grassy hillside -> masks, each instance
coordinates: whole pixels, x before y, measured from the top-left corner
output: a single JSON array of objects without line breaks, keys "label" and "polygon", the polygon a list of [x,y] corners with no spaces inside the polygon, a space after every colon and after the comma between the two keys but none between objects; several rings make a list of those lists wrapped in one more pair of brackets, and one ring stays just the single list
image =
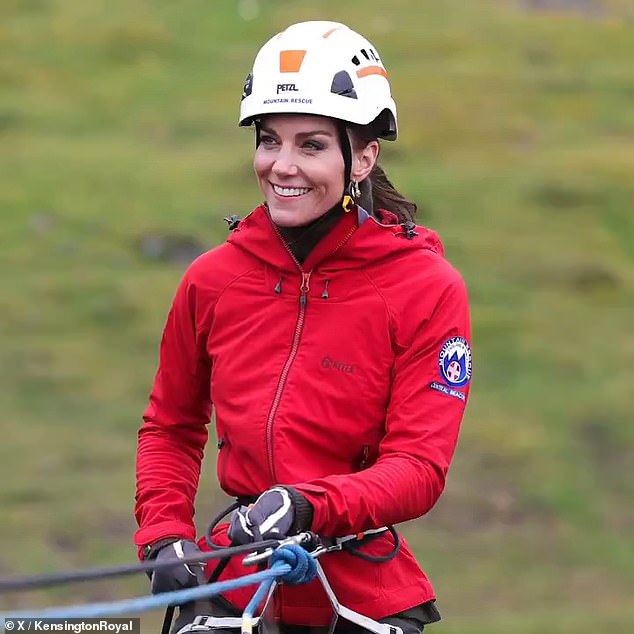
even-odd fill
[{"label": "grassy hillside", "polygon": [[[422,205],[421,222],[441,233],[449,259],[463,271],[472,299],[475,371],[472,396],[446,494],[433,512],[405,529],[436,586],[445,620],[432,630],[441,634],[632,631],[634,488],[631,471],[634,455],[634,178],[634,5],[630,2],[525,2],[443,0],[376,2],[294,1],[110,0],[106,3],[65,0],[3,0],[0,4],[0,283],[0,395],[3,441],[0,445],[0,574],[132,561],[135,434],[152,380],[161,328],[176,284],[191,256],[225,239],[224,215],[247,212],[260,201],[251,169],[252,133],[236,128],[240,88],[258,46],[275,31],[301,18],[344,20],[374,40],[388,68],[399,107],[401,140],[382,149],[383,164],[398,186]],[[0,606],[142,594],[148,585],[140,580],[0,600]],[[200,527],[222,500],[214,482],[212,443],[198,509]],[[160,615],[150,615],[142,622],[152,632]]]}]

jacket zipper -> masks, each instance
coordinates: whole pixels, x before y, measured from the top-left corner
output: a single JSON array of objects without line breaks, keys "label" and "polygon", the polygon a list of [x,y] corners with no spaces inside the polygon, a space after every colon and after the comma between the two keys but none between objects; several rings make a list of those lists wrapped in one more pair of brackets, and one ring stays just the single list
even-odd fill
[{"label": "jacket zipper", "polygon": [[[283,368],[269,413],[266,425],[266,452],[270,475],[273,484],[277,484],[277,479],[274,462],[273,451],[273,424],[281,399],[287,378],[298,351],[304,325],[310,279],[313,270],[306,272],[284,240],[276,225],[272,223],[274,229],[283,245],[296,265],[301,275],[300,293],[298,314],[291,349]],[[353,227],[328,255],[332,255],[342,247],[353,234],[357,227]]]},{"label": "jacket zipper", "polygon": [[270,473],[273,483],[277,482],[273,456],[273,436],[272,429],[275,416],[281,400],[282,395],[290,369],[294,361],[298,351],[304,325],[308,293],[310,289],[309,283],[312,271],[306,272],[301,271],[301,279],[298,315],[293,338],[291,349],[283,368],[269,413],[266,426],[266,433],[267,457]]}]

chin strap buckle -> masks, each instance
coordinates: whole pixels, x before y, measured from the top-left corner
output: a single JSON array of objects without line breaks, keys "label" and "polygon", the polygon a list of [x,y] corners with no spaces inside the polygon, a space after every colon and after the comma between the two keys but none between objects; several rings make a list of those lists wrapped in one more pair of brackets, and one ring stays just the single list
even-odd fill
[{"label": "chin strap buckle", "polygon": [[229,231],[233,231],[237,229],[241,220],[240,216],[236,214],[224,218],[224,221],[227,222]]},{"label": "chin strap buckle", "polygon": [[416,236],[418,236],[418,232],[416,230],[416,224],[411,221],[407,221],[401,224],[404,230],[395,235],[404,235],[408,240],[412,240]]},{"label": "chin strap buckle", "polygon": [[343,198],[342,203],[342,207],[345,213],[349,213],[354,207],[355,203],[354,199],[349,195],[345,194]]}]

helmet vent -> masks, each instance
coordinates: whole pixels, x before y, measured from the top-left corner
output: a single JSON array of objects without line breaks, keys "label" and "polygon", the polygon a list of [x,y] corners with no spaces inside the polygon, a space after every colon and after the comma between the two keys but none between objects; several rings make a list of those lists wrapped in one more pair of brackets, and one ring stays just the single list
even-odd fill
[{"label": "helmet vent", "polygon": [[252,91],[253,80],[253,76],[250,72],[246,79],[244,85],[241,100],[243,100],[247,97],[251,95]]},{"label": "helmet vent", "polygon": [[[364,58],[368,61],[380,62],[381,61],[377,53],[371,48],[366,49],[361,49],[360,51]],[[361,62],[358,55],[355,55],[351,60],[355,66],[360,66]]]},{"label": "helmet vent", "polygon": [[347,71],[343,70],[335,74],[331,86],[331,93],[350,98],[357,99],[357,94],[350,76]]}]

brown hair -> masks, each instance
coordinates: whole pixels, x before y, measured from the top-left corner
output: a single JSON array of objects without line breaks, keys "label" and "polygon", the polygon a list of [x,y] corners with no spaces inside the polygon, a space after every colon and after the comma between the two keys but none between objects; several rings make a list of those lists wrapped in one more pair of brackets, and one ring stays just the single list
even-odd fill
[{"label": "brown hair", "polygon": [[[417,211],[417,204],[408,199],[397,190],[389,179],[380,165],[376,161],[369,176],[359,184],[361,195],[359,204],[369,212],[374,214],[379,209],[385,209],[395,214],[401,222],[413,221]],[[349,125],[354,149],[358,150],[363,148],[371,141],[378,141],[370,126]]]}]

